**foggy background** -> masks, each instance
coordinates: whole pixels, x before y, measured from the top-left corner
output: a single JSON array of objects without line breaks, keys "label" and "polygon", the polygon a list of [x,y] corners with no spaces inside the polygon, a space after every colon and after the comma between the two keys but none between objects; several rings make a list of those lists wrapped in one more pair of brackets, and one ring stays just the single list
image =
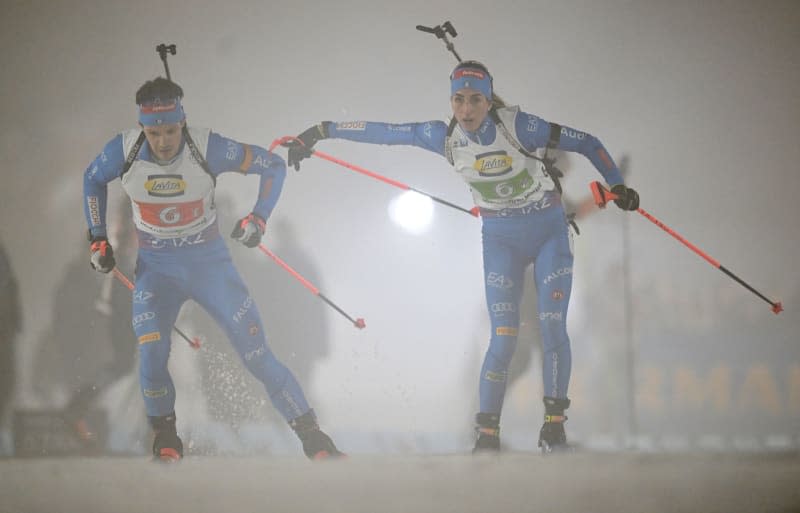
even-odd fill
[{"label": "foggy background", "polygon": [[[134,92],[144,81],[164,73],[155,45],[177,43],[178,55],[169,57],[171,76],[184,88],[187,121],[243,142],[268,146],[277,137],[296,134],[320,120],[426,121],[450,115],[448,75],[456,62],[439,40],[414,28],[450,20],[460,34],[452,40],[461,57],[487,63],[499,95],[528,112],[597,135],[615,158],[630,156],[628,183],[641,194],[641,206],[787,310],[776,317],[763,302],[636,213],[629,214],[633,353],[626,343],[621,258],[624,213],[612,206],[583,220],[575,245],[574,287],[569,318],[574,360],[568,432],[572,440],[599,447],[624,447],[634,439],[643,447],[681,447],[700,443],[735,448],[800,446],[800,322],[795,309],[800,296],[798,227],[800,187],[798,133],[800,114],[800,8],[796,1],[631,2],[627,1],[291,2],[4,1],[0,27],[2,196],[0,233],[20,282],[25,330],[17,340],[17,407],[60,407],[66,395],[37,393],[33,361],[53,316],[56,289],[71,260],[82,258],[90,275],[82,202],[82,172],[111,137],[136,123]],[[483,292],[479,220],[437,205],[429,231],[411,234],[390,221],[387,207],[402,191],[313,157],[298,174],[291,169],[264,241],[268,248],[283,243],[271,227],[288,222],[294,244],[314,268],[319,289],[353,316],[367,320],[362,332],[331,310],[315,314],[329,338],[303,383],[325,427],[345,451],[465,451],[470,446],[480,364],[489,337]],[[419,149],[323,141],[319,150],[470,208],[470,192],[442,158]],[[503,419],[504,440],[517,448],[534,448],[541,419],[541,375],[534,355],[532,366],[508,392]],[[189,377],[178,382],[179,430],[205,418],[197,376],[203,362],[176,336],[170,363],[190,362]],[[281,271],[259,252],[228,244],[252,294],[268,295]],[[220,229],[227,235],[235,219],[250,212],[256,179],[230,174],[218,180],[218,195],[233,204]],[[572,155],[564,188],[571,198],[581,199],[599,176],[586,159]],[[313,343],[298,322],[294,340],[275,350],[292,368],[291,344]],[[66,355],[59,372],[70,368],[69,349],[78,339],[52,339]],[[109,217],[121,200],[117,181],[110,188]],[[307,307],[289,301],[268,306],[288,312]],[[633,392],[626,373],[631,360],[636,366]],[[186,319],[185,330],[206,336]],[[631,420],[630,397],[635,399],[636,417]]]}]

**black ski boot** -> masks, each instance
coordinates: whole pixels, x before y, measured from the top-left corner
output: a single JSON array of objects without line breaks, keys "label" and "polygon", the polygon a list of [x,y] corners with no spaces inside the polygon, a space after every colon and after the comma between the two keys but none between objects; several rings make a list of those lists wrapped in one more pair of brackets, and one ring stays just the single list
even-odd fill
[{"label": "black ski boot", "polygon": [[289,425],[296,433],[303,445],[303,450],[305,454],[309,459],[314,460],[335,459],[347,456],[338,450],[329,436],[320,430],[313,408],[306,413],[290,421]]},{"label": "black ski boot", "polygon": [[475,429],[477,436],[473,450],[473,454],[480,453],[500,452],[499,425],[500,414],[478,413],[476,416],[476,425]]},{"label": "black ski boot", "polygon": [[169,463],[176,462],[183,458],[183,444],[176,431],[176,417],[174,413],[166,416],[148,417],[155,434],[153,445],[153,449],[154,461],[159,461]]},{"label": "black ski boot", "polygon": [[89,409],[92,402],[98,394],[96,388],[92,386],[85,385],[74,395],[65,408],[62,417],[67,425],[69,426],[81,445],[81,448],[89,454],[101,452],[99,445],[98,435],[88,418]]},{"label": "black ski boot", "polygon": [[564,428],[564,422],[568,419],[564,414],[564,410],[568,408],[570,404],[569,399],[563,399],[548,397],[544,397],[545,410],[544,423],[540,431],[538,445],[541,449],[543,454],[569,451],[570,447],[567,444],[566,434]]}]

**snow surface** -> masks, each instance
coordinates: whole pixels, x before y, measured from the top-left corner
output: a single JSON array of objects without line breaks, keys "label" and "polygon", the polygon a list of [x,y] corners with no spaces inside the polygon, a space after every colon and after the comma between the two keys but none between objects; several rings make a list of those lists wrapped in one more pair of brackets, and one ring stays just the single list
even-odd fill
[{"label": "snow surface", "polygon": [[561,512],[715,512],[800,511],[800,460],[796,454],[676,454],[578,453],[546,458],[537,453],[511,453],[498,456],[445,455],[435,456],[354,456],[344,461],[311,463],[299,456],[261,458],[191,457],[172,465],[155,464],[144,458],[51,459],[29,460],[9,459],[0,461],[0,512],[4,513],[213,512],[384,512]]}]

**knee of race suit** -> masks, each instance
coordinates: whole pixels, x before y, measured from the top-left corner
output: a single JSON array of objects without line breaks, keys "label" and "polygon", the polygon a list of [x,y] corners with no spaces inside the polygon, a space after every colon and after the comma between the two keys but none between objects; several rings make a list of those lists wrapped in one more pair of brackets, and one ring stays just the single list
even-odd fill
[{"label": "knee of race suit", "polygon": [[165,336],[163,331],[153,331],[140,334],[138,338],[140,362],[140,374],[142,378],[156,383],[165,381],[169,379],[168,362],[171,347],[171,342],[168,335]]},{"label": "knee of race suit", "polygon": [[566,327],[566,312],[559,310],[558,311],[540,312],[539,315],[543,349],[544,353],[553,352],[557,352],[569,346],[570,343]]},{"label": "knee of race suit", "polygon": [[149,415],[158,415],[169,413],[174,407],[174,385],[171,379],[168,368],[168,362],[170,350],[170,342],[158,331],[148,333],[138,336],[140,360],[139,371],[141,388]]},{"label": "knee of race suit", "polygon": [[271,396],[281,391],[284,387],[286,383],[288,374],[288,369],[277,359],[269,348],[264,340],[257,346],[251,349],[243,351],[241,355],[242,359],[244,365],[251,374],[264,384],[267,393]]},{"label": "knee of race suit", "polygon": [[504,381],[505,376],[509,367],[517,345],[518,337],[518,327],[505,325],[492,327],[492,335],[488,349],[484,360],[485,378],[496,381]]}]

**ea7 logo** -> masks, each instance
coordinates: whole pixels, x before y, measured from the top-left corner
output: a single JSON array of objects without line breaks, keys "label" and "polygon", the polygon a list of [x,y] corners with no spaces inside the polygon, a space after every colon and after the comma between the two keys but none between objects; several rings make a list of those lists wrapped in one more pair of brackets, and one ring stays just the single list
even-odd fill
[{"label": "ea7 logo", "polygon": [[226,159],[233,161],[238,159],[239,153],[239,147],[237,143],[229,140],[227,143],[226,152]]},{"label": "ea7 logo", "polygon": [[133,296],[133,302],[137,304],[145,304],[155,295],[151,292],[147,291],[136,291]]},{"label": "ea7 logo", "polygon": [[506,290],[512,288],[514,285],[513,281],[503,275],[494,272],[490,272],[487,277],[487,284],[489,286]]},{"label": "ea7 logo", "polygon": [[158,249],[162,249],[166,247],[182,247],[206,243],[206,240],[203,236],[203,232],[185,237],[179,237],[167,239],[157,239],[153,238],[150,242],[152,247]]},{"label": "ea7 logo", "polygon": [[535,116],[531,115],[528,117],[527,124],[527,128],[526,128],[528,132],[536,132],[536,131],[538,127],[538,118]]}]

